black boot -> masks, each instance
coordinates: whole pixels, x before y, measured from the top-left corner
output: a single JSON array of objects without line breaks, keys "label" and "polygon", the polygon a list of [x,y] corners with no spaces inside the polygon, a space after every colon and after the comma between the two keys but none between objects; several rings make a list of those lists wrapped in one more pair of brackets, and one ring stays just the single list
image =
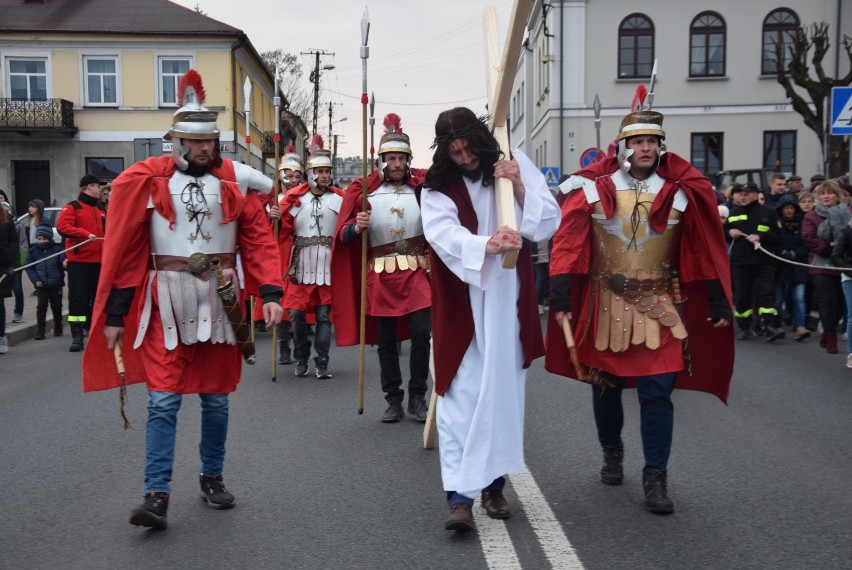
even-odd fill
[{"label": "black boot", "polygon": [[643,487],[645,495],[645,506],[648,511],[657,514],[671,514],[673,511],[673,503],[667,494],[667,470],[653,469],[643,473]]},{"label": "black boot", "polygon": [[621,485],[623,482],[623,468],[622,464],[624,455],[623,444],[617,444],[613,445],[606,445],[602,446],[604,462],[600,472],[600,477],[602,482],[608,485]]},{"label": "black boot", "polygon": [[72,343],[69,348],[69,352],[78,352],[83,350],[83,330],[81,325],[77,324],[71,324]]},{"label": "black boot", "polygon": [[54,324],[53,335],[54,337],[58,337],[63,335],[63,326],[61,322],[61,321],[54,320]]},{"label": "black boot", "polygon": [[289,347],[289,343],[281,341],[279,343],[279,355],[278,364],[292,364],[291,353]]},{"label": "black boot", "polygon": [[388,407],[381,419],[382,423],[396,423],[402,420],[404,416],[403,406],[401,401],[388,401]]},{"label": "black boot", "polygon": [[764,320],[763,323],[763,328],[766,339],[766,342],[773,342],[776,340],[785,339],[785,333],[783,329],[777,327],[769,320]]},{"label": "black boot", "polygon": [[33,338],[36,340],[44,340],[45,338],[45,329],[46,327],[45,322],[42,321],[37,323],[37,333],[35,337]]},{"label": "black boot", "polygon": [[145,495],[143,504],[132,512],[129,522],[133,525],[159,529],[166,528],[167,524],[166,519],[169,497],[169,493],[156,493],[152,492]]}]

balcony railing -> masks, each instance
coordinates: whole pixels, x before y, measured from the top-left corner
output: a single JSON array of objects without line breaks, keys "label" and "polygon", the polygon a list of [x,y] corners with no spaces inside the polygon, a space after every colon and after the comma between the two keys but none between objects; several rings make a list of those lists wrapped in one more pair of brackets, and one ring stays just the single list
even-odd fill
[{"label": "balcony railing", "polygon": [[74,135],[77,130],[74,123],[73,103],[67,100],[58,99],[26,100],[22,99],[0,98],[0,130],[27,131],[31,130],[46,131],[59,131]]}]

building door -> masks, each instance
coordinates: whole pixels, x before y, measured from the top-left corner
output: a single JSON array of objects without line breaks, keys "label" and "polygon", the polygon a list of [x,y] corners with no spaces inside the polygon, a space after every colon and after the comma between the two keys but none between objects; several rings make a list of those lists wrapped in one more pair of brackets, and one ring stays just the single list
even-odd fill
[{"label": "building door", "polygon": [[47,207],[51,205],[50,178],[50,161],[24,160],[22,161],[13,161],[14,177],[14,191],[15,209],[18,214],[26,213],[27,204],[34,199],[41,199]]}]

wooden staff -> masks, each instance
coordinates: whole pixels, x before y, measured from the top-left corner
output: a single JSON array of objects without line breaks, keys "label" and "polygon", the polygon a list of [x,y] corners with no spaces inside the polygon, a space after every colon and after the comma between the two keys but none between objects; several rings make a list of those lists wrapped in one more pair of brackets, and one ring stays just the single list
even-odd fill
[{"label": "wooden staff", "polygon": [[[366,5],[361,22],[361,37],[360,56],[362,60],[362,94],[361,98],[362,108],[363,143],[362,160],[362,211],[366,212],[368,208],[368,160],[367,156],[368,150],[368,109],[369,101],[367,93],[367,60],[369,56],[368,38],[370,23]],[[366,295],[367,273],[367,235],[362,235],[361,240],[362,250],[360,308],[359,376],[358,393],[358,406],[357,411],[359,415],[363,414],[364,406],[365,356],[366,328]]]},{"label": "wooden staff", "polygon": [[429,369],[432,379],[433,387],[423,433],[423,445],[424,449],[433,449],[437,442],[438,436],[436,420],[437,393],[435,389],[434,349],[433,345],[430,350]]},{"label": "wooden staff", "polygon": [[131,429],[132,425],[126,415],[126,375],[120,343],[116,341],[113,351],[116,365],[120,380],[119,396],[120,404],[120,416],[122,421],[123,429],[126,430]]},{"label": "wooden staff", "polygon": [[573,367],[574,366],[577,376],[577,380],[584,382],[590,382],[580,362],[569,318],[566,313],[562,320],[562,328]]},{"label": "wooden staff", "polygon": [[[672,294],[672,300],[675,307],[678,312],[681,322],[685,324],[683,313],[683,299],[681,293],[679,279],[677,270],[671,270]],[[692,376],[692,368],[691,357],[688,348],[688,337],[681,340],[682,346],[682,352],[686,371],[688,376]]]}]

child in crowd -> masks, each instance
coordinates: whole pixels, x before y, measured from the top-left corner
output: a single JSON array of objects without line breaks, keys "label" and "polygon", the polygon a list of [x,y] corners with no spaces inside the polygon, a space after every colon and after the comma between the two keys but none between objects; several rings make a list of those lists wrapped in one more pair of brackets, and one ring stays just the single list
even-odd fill
[{"label": "child in crowd", "polygon": [[64,254],[51,256],[62,251],[62,247],[53,241],[53,228],[47,223],[42,223],[36,230],[35,244],[31,246],[27,263],[40,262],[26,269],[28,276],[36,288],[37,300],[37,330],[36,341],[45,339],[47,304],[52,309],[54,327],[53,336],[61,336],[63,332],[62,319],[62,301],[64,282]]}]

